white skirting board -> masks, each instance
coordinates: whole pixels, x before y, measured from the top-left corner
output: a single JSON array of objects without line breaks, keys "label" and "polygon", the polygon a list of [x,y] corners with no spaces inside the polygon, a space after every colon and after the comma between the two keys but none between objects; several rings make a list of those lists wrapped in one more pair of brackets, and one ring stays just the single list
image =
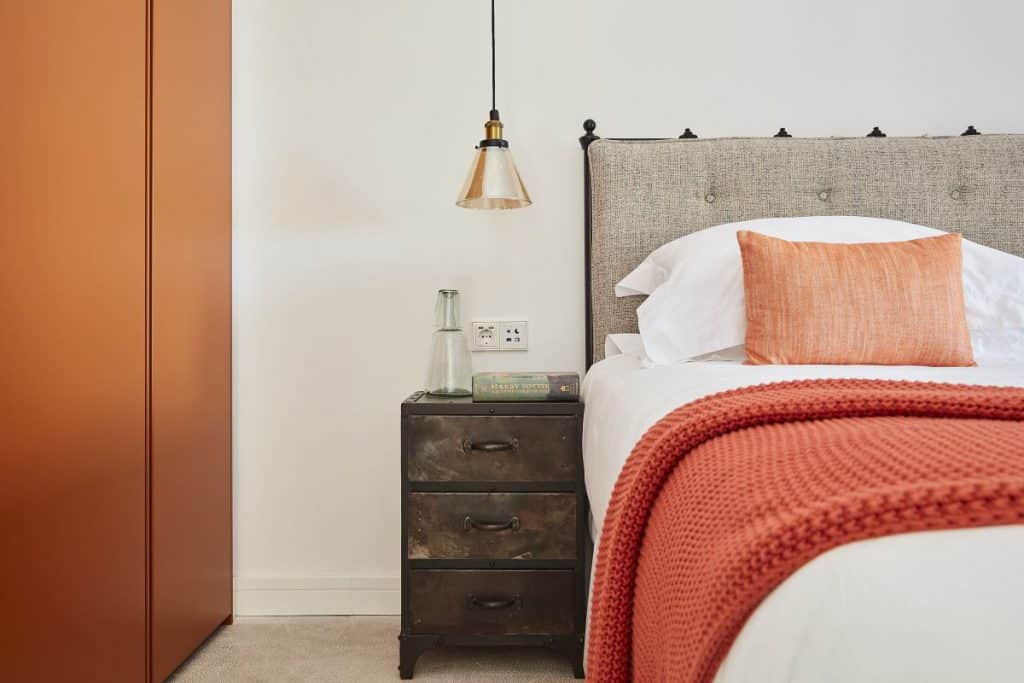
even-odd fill
[{"label": "white skirting board", "polygon": [[379,577],[308,577],[257,578],[235,577],[234,582],[234,612],[236,616],[330,615],[396,615],[400,613],[400,580],[399,576]]}]

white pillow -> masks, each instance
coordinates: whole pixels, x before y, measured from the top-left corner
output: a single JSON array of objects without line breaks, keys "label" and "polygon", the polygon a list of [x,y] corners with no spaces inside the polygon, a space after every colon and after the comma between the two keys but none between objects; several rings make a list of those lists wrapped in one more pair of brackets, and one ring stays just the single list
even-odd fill
[{"label": "white pillow", "polygon": [[[941,234],[940,230],[891,220],[855,217],[806,217],[755,220],[716,226],[680,238],[660,247],[615,287],[617,295],[651,294],[637,310],[640,330],[648,357],[656,364],[672,364],[744,344],[745,324],[742,265],[735,233],[741,228],[788,240],[843,243],[900,241]],[[965,305],[975,358],[979,365],[998,365],[1024,362],[1024,259],[965,240],[963,244],[963,272]]]},{"label": "white pillow", "polygon": [[643,359],[645,355],[642,342],[641,335],[634,333],[615,333],[606,336],[605,349],[605,357],[610,358],[619,355],[627,355]]},{"label": "white pillow", "polygon": [[[605,359],[621,355],[626,355],[640,360],[641,367],[653,367],[657,365],[648,358],[644,349],[641,335],[637,333],[615,333],[606,335],[605,350]],[[745,359],[745,347],[741,345],[706,354],[690,359],[694,362],[707,362],[712,361],[736,363],[742,363]]]},{"label": "white pillow", "polygon": [[814,241],[834,243],[849,243],[901,241],[940,234],[944,231],[892,220],[862,217],[838,216],[813,216],[803,217],[758,219],[718,225],[686,235],[663,245],[654,251],[638,266],[615,286],[615,296],[648,295],[667,280],[675,270],[700,266],[708,257],[721,259],[723,248],[738,258],[739,254],[735,233],[742,229],[792,241]]}]

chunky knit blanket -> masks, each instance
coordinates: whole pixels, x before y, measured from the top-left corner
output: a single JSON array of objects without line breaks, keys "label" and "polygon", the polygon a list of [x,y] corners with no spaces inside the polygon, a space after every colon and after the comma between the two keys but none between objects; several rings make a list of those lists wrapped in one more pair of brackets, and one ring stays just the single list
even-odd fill
[{"label": "chunky knit blanket", "polygon": [[778,383],[725,392],[681,407],[654,425],[636,446],[619,476],[605,519],[593,587],[587,668],[588,680],[600,682],[639,681],[710,681],[748,616],[768,593],[805,563],[833,547],[858,540],[913,531],[1024,523],[1024,389],[868,380],[821,380]]}]

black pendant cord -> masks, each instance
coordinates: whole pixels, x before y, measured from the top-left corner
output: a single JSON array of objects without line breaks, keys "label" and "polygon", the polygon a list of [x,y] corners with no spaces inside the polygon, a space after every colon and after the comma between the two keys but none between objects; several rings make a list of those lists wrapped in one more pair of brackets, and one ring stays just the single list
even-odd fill
[{"label": "black pendant cord", "polygon": [[491,0],[491,39],[492,65],[492,119],[497,119],[496,100],[496,59],[495,36],[495,0]]}]

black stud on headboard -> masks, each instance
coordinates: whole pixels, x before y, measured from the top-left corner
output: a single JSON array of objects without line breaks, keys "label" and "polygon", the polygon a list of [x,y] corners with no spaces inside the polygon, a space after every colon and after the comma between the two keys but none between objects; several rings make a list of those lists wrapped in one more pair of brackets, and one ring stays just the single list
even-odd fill
[{"label": "black stud on headboard", "polygon": [[963,136],[978,135],[982,134],[975,127],[974,125],[969,125],[965,131],[961,135]]},{"label": "black stud on headboard", "polygon": [[880,138],[887,137],[885,133],[881,131],[881,130],[877,125],[865,136],[872,138]]},{"label": "black stud on headboard", "polygon": [[787,131],[785,127],[781,127],[777,133],[772,137],[779,138],[791,138],[792,136]]},{"label": "black stud on headboard", "polygon": [[585,151],[588,148],[590,143],[599,138],[600,137],[593,133],[596,128],[596,122],[592,119],[586,119],[583,123],[583,127],[585,131],[585,134],[579,138],[580,144]]},{"label": "black stud on headboard", "polygon": [[699,137],[696,134],[692,132],[690,128],[686,127],[684,131],[679,137],[679,139],[695,139]]}]

